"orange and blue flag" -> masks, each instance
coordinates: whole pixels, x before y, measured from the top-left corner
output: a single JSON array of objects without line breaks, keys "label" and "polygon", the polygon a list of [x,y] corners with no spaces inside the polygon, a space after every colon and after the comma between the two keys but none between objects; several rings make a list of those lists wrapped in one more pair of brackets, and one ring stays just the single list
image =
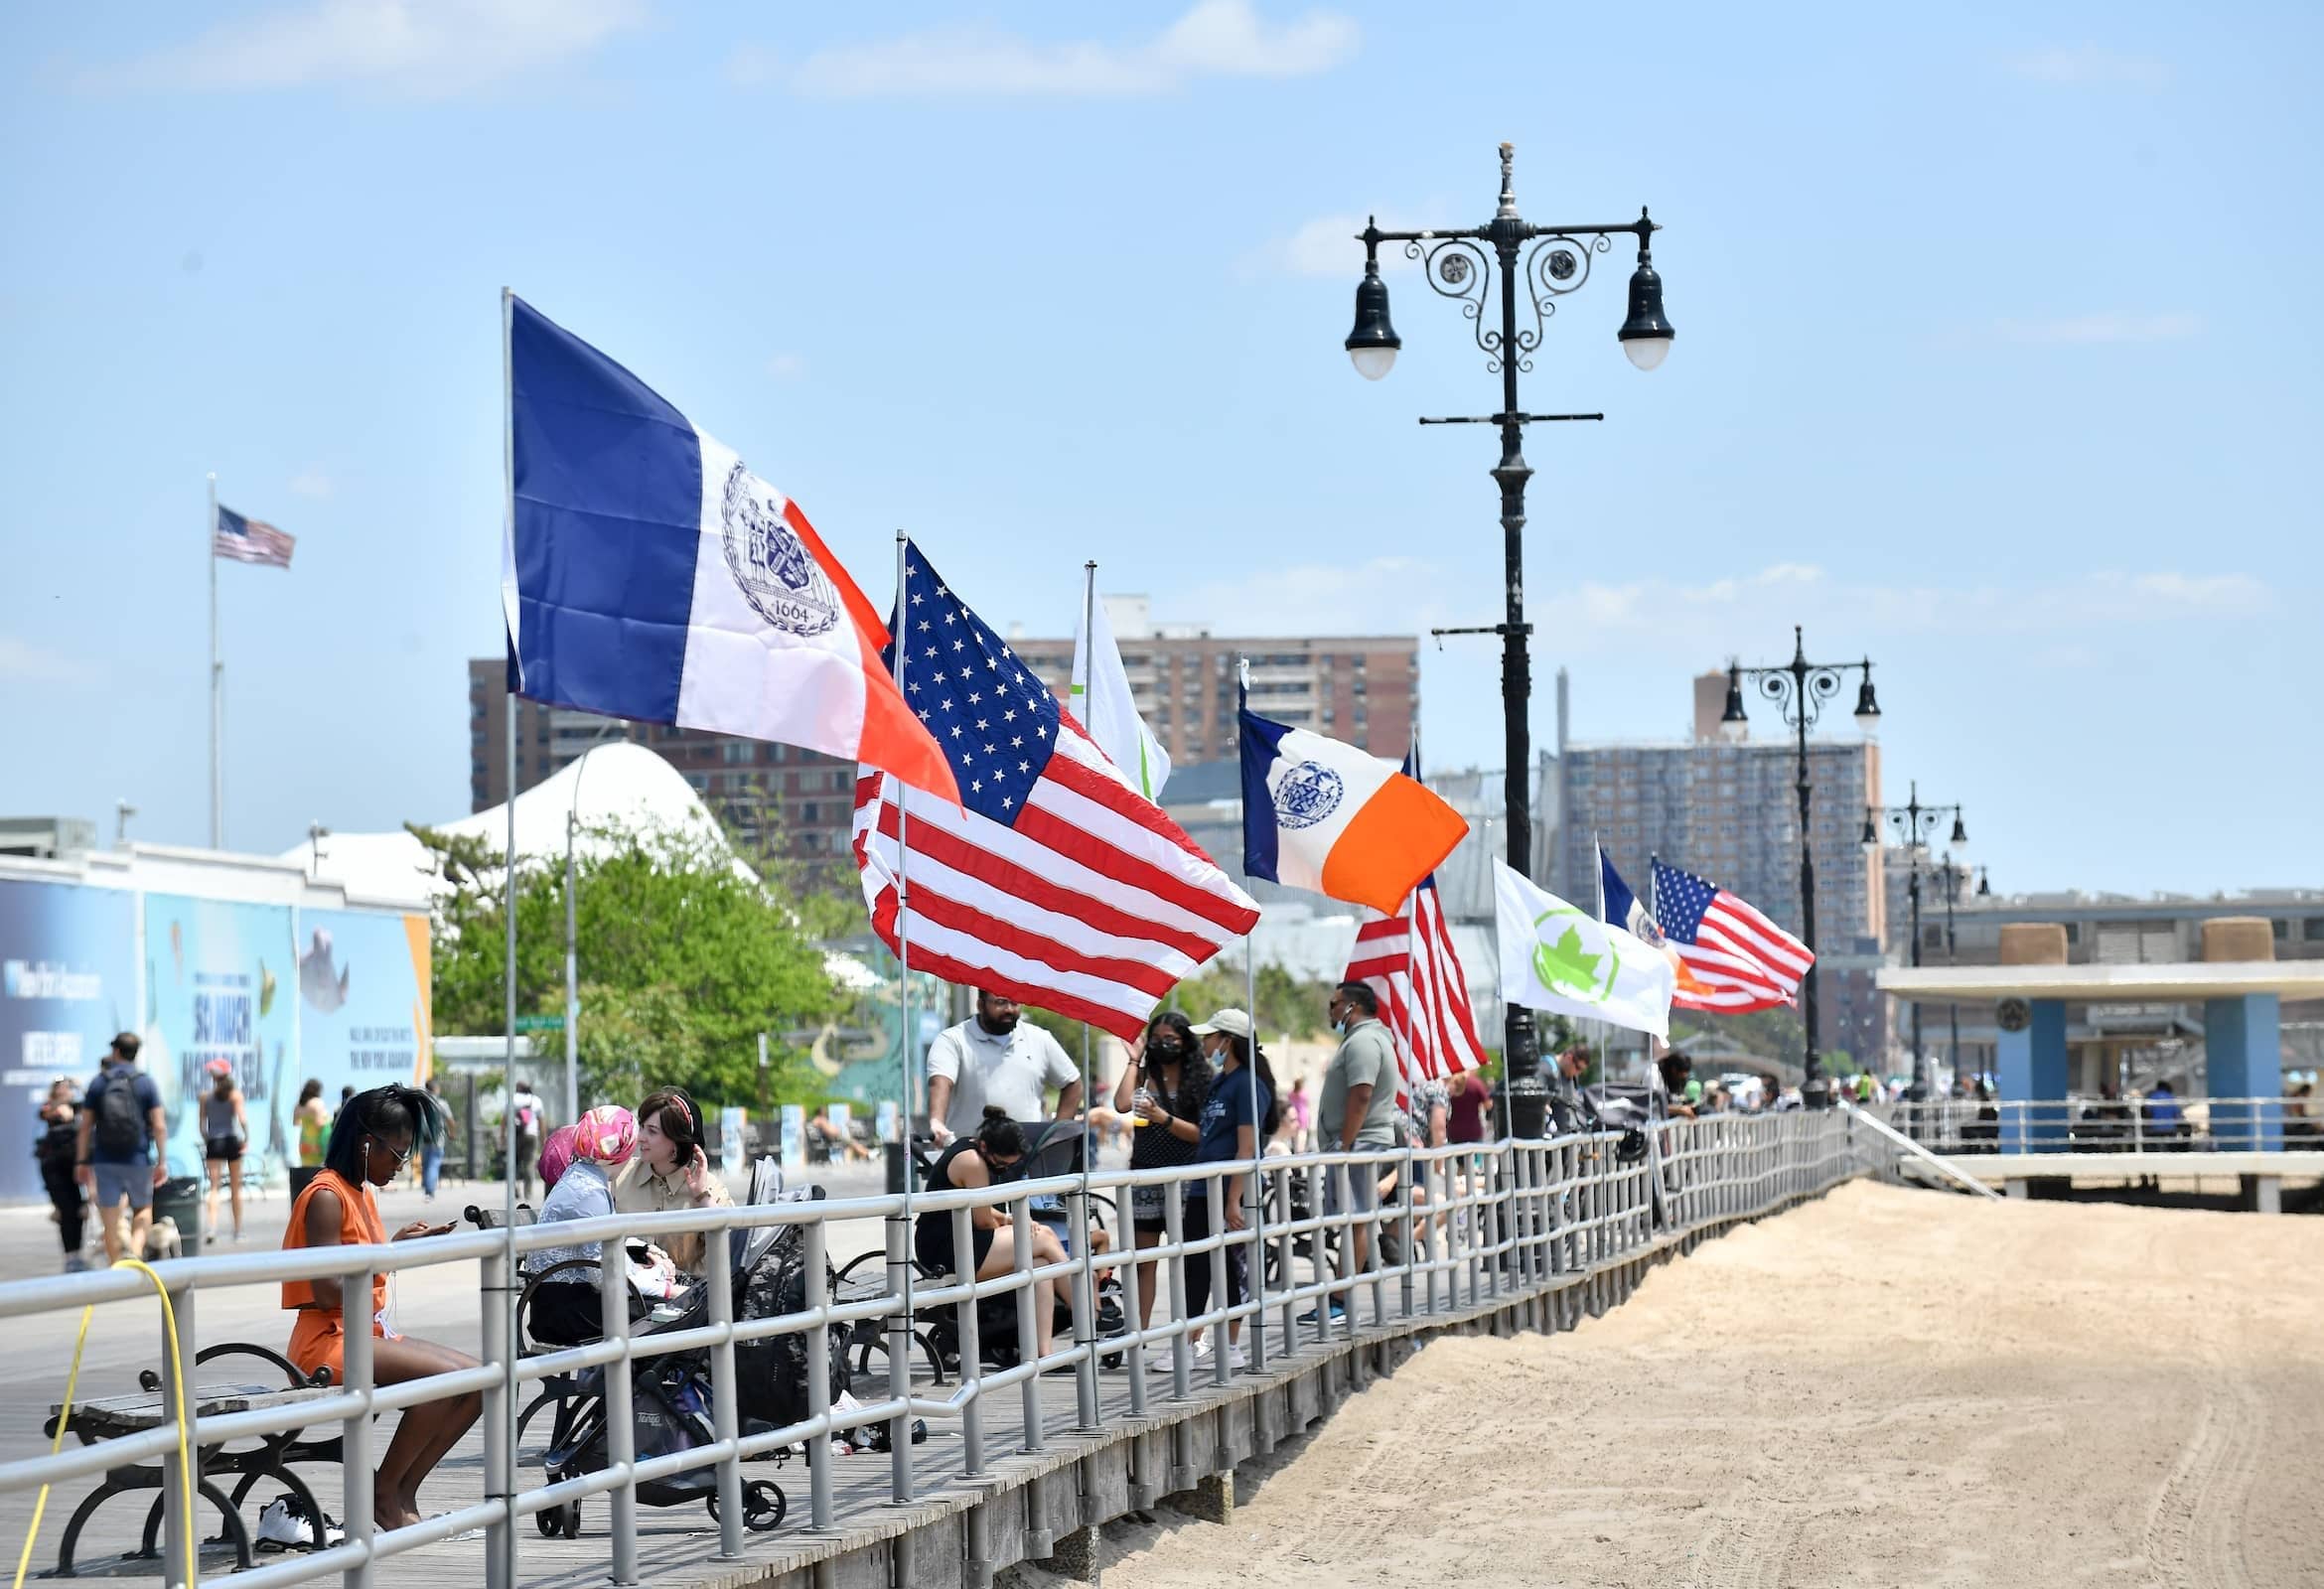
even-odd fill
[{"label": "orange and blue flag", "polygon": [[1245,873],[1366,906],[1386,915],[1397,915],[1412,890],[1440,864],[1468,831],[1468,824],[1451,806],[1393,763],[1318,734],[1258,716],[1244,706],[1239,712]]}]

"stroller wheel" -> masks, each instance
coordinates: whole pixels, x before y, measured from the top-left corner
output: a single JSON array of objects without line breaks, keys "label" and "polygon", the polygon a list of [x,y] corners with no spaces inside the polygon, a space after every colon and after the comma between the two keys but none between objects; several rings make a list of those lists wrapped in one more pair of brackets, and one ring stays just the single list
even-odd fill
[{"label": "stroller wheel", "polygon": [[[752,1480],[743,1487],[744,1525],[749,1531],[768,1532],[779,1527],[787,1515],[788,1506],[786,1494],[778,1485],[766,1480]],[[706,1508],[714,1521],[721,1517],[717,1496],[705,1497]]]},{"label": "stroller wheel", "polygon": [[544,1537],[555,1538],[560,1536],[577,1540],[580,1533],[580,1506],[578,1502],[571,1502],[544,1510],[536,1514],[536,1526]]}]

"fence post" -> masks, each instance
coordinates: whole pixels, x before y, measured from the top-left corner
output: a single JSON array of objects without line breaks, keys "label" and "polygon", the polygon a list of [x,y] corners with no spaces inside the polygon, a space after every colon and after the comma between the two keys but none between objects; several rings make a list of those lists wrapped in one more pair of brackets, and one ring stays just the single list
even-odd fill
[{"label": "fence post", "polygon": [[[806,1410],[819,1431],[808,1438],[806,1451],[810,1478],[810,1528],[817,1533],[828,1531],[832,1526],[831,1431],[824,1424],[830,1413],[828,1372],[829,1327],[823,1324],[809,1337]],[[832,1300],[828,1284],[826,1225],[820,1215],[804,1226],[805,1307],[813,1313],[829,1307]]]},{"label": "fence post", "polygon": [[515,1537],[513,1434],[515,1407],[508,1390],[506,1370],[509,1360],[510,1281],[507,1247],[498,1244],[480,1260],[479,1283],[482,1361],[500,1370],[484,1394],[482,1414],[485,1499],[504,1503],[502,1516],[487,1526],[485,1589],[511,1589]]},{"label": "fence post", "polygon": [[[1022,1382],[1023,1451],[1030,1453],[1044,1450],[1045,1434],[1040,1403],[1040,1356],[1034,1310],[1037,1304],[1033,1283],[1025,1277],[1033,1266],[1033,1226],[1028,1198],[1018,1197],[1010,1206],[1012,1224],[1014,1268],[1017,1276],[1015,1291],[1020,1366],[1031,1366],[1033,1371]],[[971,1362],[963,1355],[961,1369],[964,1382],[974,1375],[980,1387],[981,1364]]]},{"label": "fence post", "polygon": [[[174,1447],[163,1458],[162,1502],[164,1522],[163,1573],[167,1589],[197,1589],[184,1578],[189,1542],[198,1538],[198,1520],[186,1505],[183,1491],[189,1479]],[[190,1284],[169,1288],[170,1310],[164,1318],[161,1352],[162,1408],[165,1417],[175,1417],[181,1364],[190,1376],[194,1370],[197,1347],[195,1289]],[[182,1387],[190,1416],[196,1412],[196,1383],[190,1377]],[[363,1512],[367,1539],[371,1501],[366,1478]],[[358,1589],[360,1568],[348,1569],[348,1589]],[[200,1473],[192,1476],[199,1504]],[[348,1532],[353,1538],[355,1518],[350,1516]],[[103,1212],[108,1221],[116,1217],[113,1210]],[[174,1316],[175,1336],[169,1326]],[[199,1448],[194,1453],[199,1468]]]},{"label": "fence post", "polygon": [[1122,1286],[1125,1327],[1127,1331],[1124,1359],[1128,1375],[1130,1416],[1143,1418],[1146,1412],[1145,1356],[1138,1263],[1133,1260],[1138,1253],[1136,1202],[1137,1188],[1125,1187],[1117,1205],[1118,1238],[1127,1244],[1119,1252],[1124,1259],[1115,1270]]},{"label": "fence post", "polygon": [[[724,1278],[732,1275],[731,1251],[734,1232],[724,1225],[707,1231],[704,1267],[709,1280],[708,1314],[710,1322],[728,1333],[711,1348],[713,1431],[716,1440],[730,1449],[719,1462],[716,1481],[719,1506],[720,1559],[736,1560],[743,1554],[743,1484],[740,1453],[732,1448],[739,1437],[738,1385],[735,1345],[731,1334],[734,1318],[732,1287]],[[823,1364],[811,1350],[804,1355],[810,1381]]]},{"label": "fence post", "polygon": [[1279,1172],[1271,1192],[1277,1202],[1277,1243],[1278,1263],[1283,1287],[1281,1328],[1285,1357],[1296,1354],[1296,1297],[1299,1287],[1294,1271],[1296,1256],[1296,1237],[1289,1228],[1291,1222],[1291,1186],[1294,1175],[1309,1180],[1312,1194],[1312,1180],[1304,1167],[1288,1166]]},{"label": "fence post", "polygon": [[[976,1375],[979,1392],[969,1397],[962,1408],[963,1477],[972,1478],[982,1475],[985,1464],[981,1394],[981,1344],[977,1302],[973,1295],[955,1304],[955,1325],[963,1382]],[[961,1269],[958,1257],[974,1258],[972,1213],[964,1207],[949,1211],[953,1251],[956,1255],[955,1270]],[[956,1276],[973,1288],[975,1275],[971,1272]]]},{"label": "fence post", "polygon": [[[1091,1266],[1094,1258],[1086,1178],[1068,1197],[1075,1268],[1071,1278],[1070,1306],[1075,1346],[1082,1353],[1075,1366],[1078,1431],[1088,1432],[1099,1428],[1095,1313],[1095,1272]],[[1085,1143],[1085,1153],[1095,1153],[1094,1143]]]},{"label": "fence post", "polygon": [[1230,1376],[1229,1321],[1225,1316],[1232,1308],[1230,1281],[1231,1262],[1227,1242],[1223,1175],[1204,1176],[1202,1183],[1207,1205],[1208,1238],[1217,1243],[1204,1255],[1211,1275],[1210,1305],[1204,1311],[1218,1310],[1223,1317],[1211,1328],[1208,1338],[1213,1366],[1213,1383],[1224,1387]]},{"label": "fence post", "polygon": [[1188,1313],[1185,1273],[1183,1203],[1184,1182],[1167,1183],[1164,1201],[1166,1271],[1172,1315],[1177,1331],[1171,1342],[1173,1396],[1181,1400],[1191,1392],[1191,1343],[1185,1330]]},{"label": "fence post", "polygon": [[[890,1421],[890,1503],[908,1504],[913,1497],[909,1399],[912,1351],[915,1345],[910,1314],[914,1285],[910,1252],[915,1234],[902,1206],[885,1218],[885,1266],[888,1294],[896,1302],[883,1327],[889,1356],[889,1399],[902,1408]],[[891,1196],[909,1183],[896,1178],[915,1175],[908,1144],[900,1150],[904,1157],[890,1160]],[[963,1363],[963,1374],[971,1371],[973,1366]]]},{"label": "fence post", "polygon": [[364,1405],[343,1422],[342,1439],[343,1506],[346,1514],[344,1531],[347,1542],[363,1544],[365,1557],[343,1572],[344,1589],[366,1589],[371,1577],[369,1551],[374,1535],[373,1458],[371,1453],[369,1400],[374,1390],[371,1274],[367,1262],[361,1272],[341,1275],[343,1332],[342,1385],[364,1396]]},{"label": "fence post", "polygon": [[[626,1241],[614,1238],[600,1243],[600,1283],[601,1323],[605,1341],[617,1345],[618,1353],[604,1370],[608,1466],[625,1474],[624,1481],[611,1491],[611,1581],[619,1586],[638,1583],[635,1388],[634,1366],[630,1355],[631,1317]],[[725,1284],[723,1274],[714,1283]]]}]

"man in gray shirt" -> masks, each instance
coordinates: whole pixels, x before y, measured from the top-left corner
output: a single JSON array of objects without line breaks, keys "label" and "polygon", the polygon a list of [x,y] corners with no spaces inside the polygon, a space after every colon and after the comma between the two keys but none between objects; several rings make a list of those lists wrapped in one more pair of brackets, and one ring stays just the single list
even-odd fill
[{"label": "man in gray shirt", "polygon": [[[1379,1019],[1378,994],[1364,982],[1347,982],[1334,990],[1327,1010],[1332,1024],[1342,1035],[1342,1044],[1326,1070],[1318,1101],[1317,1132],[1327,1150],[1350,1151],[1388,1150],[1396,1146],[1399,1112],[1396,1102],[1398,1069],[1392,1037]],[[1377,1204],[1378,1172],[1359,1165],[1346,1169],[1348,1213],[1369,1213]],[[1351,1230],[1355,1273],[1369,1267],[1371,1226],[1358,1224]],[[1341,1176],[1336,1173],[1326,1178],[1325,1214],[1340,1214],[1338,1188]],[[1331,1304],[1335,1316],[1344,1311],[1344,1303],[1336,1297]]]},{"label": "man in gray shirt", "polygon": [[1059,1093],[1056,1118],[1073,1118],[1081,1113],[1082,1091],[1079,1070],[1048,1031],[1023,1021],[1020,1003],[1004,995],[979,992],[975,1017],[942,1032],[932,1045],[927,1060],[931,1132],[941,1145],[976,1132],[987,1106],[999,1106],[1014,1120],[1030,1123],[1048,1118],[1045,1093],[1054,1087]]}]

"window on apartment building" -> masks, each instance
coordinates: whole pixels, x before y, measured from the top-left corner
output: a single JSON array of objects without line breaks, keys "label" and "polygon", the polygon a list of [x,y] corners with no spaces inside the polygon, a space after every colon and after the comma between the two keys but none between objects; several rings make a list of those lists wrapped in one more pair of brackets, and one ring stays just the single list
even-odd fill
[{"label": "window on apartment building", "polygon": [[2290,934],[2290,923],[2284,919],[2275,919],[2271,922],[2272,936],[2276,940],[2288,940]]},{"label": "window on apartment building", "polygon": [[799,807],[799,818],[802,823],[813,824],[821,820],[820,804],[815,801],[806,801]]},{"label": "window on apartment building", "polygon": [[2307,919],[2303,924],[2303,938],[2306,942],[2324,942],[2324,917]]},{"label": "window on apartment building", "polygon": [[743,741],[727,741],[721,745],[722,759],[727,765],[738,765],[747,764],[755,760],[754,753],[756,748],[752,743]]}]

